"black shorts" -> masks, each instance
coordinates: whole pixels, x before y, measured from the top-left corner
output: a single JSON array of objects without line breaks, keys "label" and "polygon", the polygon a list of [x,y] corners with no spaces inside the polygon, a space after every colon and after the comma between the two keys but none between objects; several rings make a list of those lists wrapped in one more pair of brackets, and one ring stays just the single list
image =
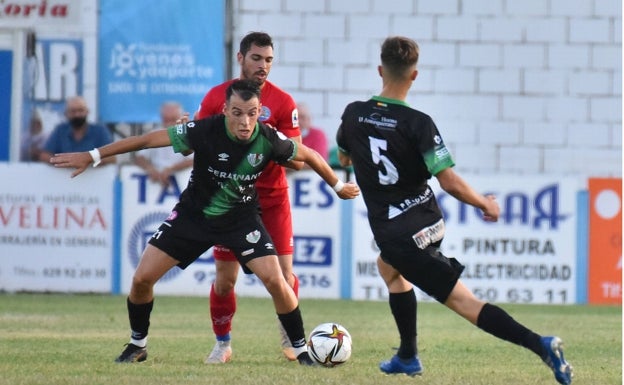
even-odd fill
[{"label": "black shorts", "polygon": [[445,303],[465,267],[454,258],[449,258],[443,255],[439,248],[442,240],[433,243],[422,249],[418,247],[412,236],[408,235],[389,241],[381,242],[378,246],[381,251],[381,258],[396,269],[404,278],[441,303]]},{"label": "black shorts", "polygon": [[252,259],[269,255],[275,255],[275,250],[271,239],[263,224],[257,210],[246,212],[242,215],[229,218],[207,219],[203,214],[194,212],[178,204],[150,239],[149,243],[179,261],[178,267],[184,269],[211,247],[218,243],[230,249],[248,274],[250,271],[245,265]]}]

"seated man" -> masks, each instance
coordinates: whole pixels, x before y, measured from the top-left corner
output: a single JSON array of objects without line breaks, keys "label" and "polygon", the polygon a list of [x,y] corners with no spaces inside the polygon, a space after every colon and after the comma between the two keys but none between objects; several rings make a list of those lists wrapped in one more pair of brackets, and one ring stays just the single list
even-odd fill
[{"label": "seated man", "polygon": [[[68,152],[75,152],[86,151],[108,144],[112,142],[112,136],[108,129],[100,125],[88,123],[87,118],[89,111],[85,98],[78,96],[67,98],[66,105],[65,114],[67,122],[59,124],[52,132],[48,138],[39,156],[39,160],[47,163],[54,154]],[[106,164],[115,163],[116,159],[113,155],[112,157],[102,160],[101,164]]]}]

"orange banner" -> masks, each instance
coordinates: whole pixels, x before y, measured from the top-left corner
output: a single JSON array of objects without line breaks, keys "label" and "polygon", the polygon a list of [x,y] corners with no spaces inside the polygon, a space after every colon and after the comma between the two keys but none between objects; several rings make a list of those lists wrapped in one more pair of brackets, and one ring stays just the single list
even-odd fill
[{"label": "orange banner", "polygon": [[589,191],[589,222],[588,301],[592,304],[621,304],[622,300],[622,178],[591,178],[588,183]]}]

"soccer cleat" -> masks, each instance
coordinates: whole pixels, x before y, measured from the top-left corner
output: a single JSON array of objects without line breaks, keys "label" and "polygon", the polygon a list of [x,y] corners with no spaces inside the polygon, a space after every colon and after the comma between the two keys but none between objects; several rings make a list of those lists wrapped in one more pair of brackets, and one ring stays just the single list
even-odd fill
[{"label": "soccer cleat", "polygon": [[229,341],[217,341],[213,349],[209,355],[208,355],[204,361],[205,364],[221,364],[226,363],[231,360],[232,353],[232,349]]},{"label": "soccer cleat", "polygon": [[300,364],[301,365],[308,366],[312,366],[316,364],[309,355],[307,351],[299,354],[300,355],[296,357],[296,360],[298,360]]},{"label": "soccer cleat", "polygon": [[290,361],[296,361],[297,359],[289,337],[288,336],[286,331],[281,323],[278,318],[278,327],[280,334],[282,354]]},{"label": "soccer cleat", "polygon": [[390,360],[381,362],[379,366],[381,371],[387,374],[405,374],[409,376],[414,376],[422,374],[423,370],[422,364],[417,356],[407,360],[399,358],[396,354]]},{"label": "soccer cleat", "polygon": [[560,384],[567,385],[571,384],[573,375],[572,370],[572,366],[564,359],[563,350],[563,342],[559,337],[553,336],[549,336],[547,337],[541,337],[541,343],[547,353],[547,357],[544,361],[552,370],[556,379]]},{"label": "soccer cleat", "polygon": [[140,347],[130,343],[127,343],[125,348],[123,352],[115,359],[115,362],[120,363],[128,363],[141,362],[145,361],[148,355],[146,347]]}]

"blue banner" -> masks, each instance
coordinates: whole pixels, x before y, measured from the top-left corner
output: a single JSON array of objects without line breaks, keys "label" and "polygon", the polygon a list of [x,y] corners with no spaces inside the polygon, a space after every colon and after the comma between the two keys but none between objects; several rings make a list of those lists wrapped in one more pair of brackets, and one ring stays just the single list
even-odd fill
[{"label": "blue banner", "polygon": [[5,90],[6,91],[0,93],[0,111],[4,111],[0,116],[0,161],[9,161],[9,153],[11,114],[11,94],[10,90],[12,90],[12,71],[13,55],[12,51],[2,50],[0,53],[0,89]]},{"label": "blue banner", "polygon": [[102,0],[101,4],[99,42],[99,120],[106,122],[144,122],[157,121],[160,104],[166,101],[176,101],[182,104],[185,110],[191,112],[195,111],[208,89],[224,80],[224,0],[193,1],[163,0],[156,2],[145,0]]}]

